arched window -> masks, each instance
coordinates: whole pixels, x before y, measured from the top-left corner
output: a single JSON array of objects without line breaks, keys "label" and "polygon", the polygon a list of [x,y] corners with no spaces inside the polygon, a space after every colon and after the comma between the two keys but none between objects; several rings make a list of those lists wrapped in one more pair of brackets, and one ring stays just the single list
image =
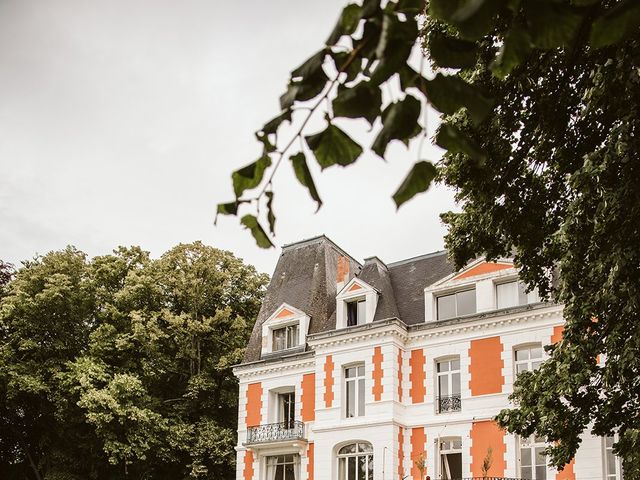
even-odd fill
[{"label": "arched window", "polygon": [[373,480],[373,449],[371,444],[366,442],[354,443],[343,446],[338,452],[338,462],[339,480]]}]

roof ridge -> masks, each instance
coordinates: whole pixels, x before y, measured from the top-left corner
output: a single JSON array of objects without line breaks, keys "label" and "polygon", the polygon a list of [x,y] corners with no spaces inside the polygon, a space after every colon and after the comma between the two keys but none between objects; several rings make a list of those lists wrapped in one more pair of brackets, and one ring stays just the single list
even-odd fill
[{"label": "roof ridge", "polygon": [[388,267],[393,267],[405,264],[413,261],[425,259],[430,258],[448,253],[446,249],[436,251],[424,254],[393,262],[387,264]]},{"label": "roof ridge", "polygon": [[318,243],[326,242],[332,247],[340,253],[348,257],[352,260],[357,264],[362,267],[362,263],[356,259],[342,248],[325,234],[321,234],[310,238],[286,244],[281,247],[283,253],[290,250]]}]

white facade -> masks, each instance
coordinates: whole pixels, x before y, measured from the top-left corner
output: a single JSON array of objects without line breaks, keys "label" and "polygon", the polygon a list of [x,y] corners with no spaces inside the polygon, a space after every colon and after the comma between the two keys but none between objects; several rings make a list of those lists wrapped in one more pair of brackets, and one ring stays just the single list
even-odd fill
[{"label": "white facade", "polygon": [[[562,307],[555,304],[536,303],[497,310],[496,286],[517,279],[517,271],[505,261],[492,268],[481,268],[486,264],[478,262],[425,288],[425,323],[408,327],[399,319],[371,321],[374,312],[367,310],[367,321],[360,325],[344,328],[346,311],[341,303],[359,295],[377,300],[377,293],[368,285],[349,294],[347,284],[337,298],[337,329],[307,336],[308,351],[238,366],[235,372],[240,381],[237,456],[237,480],[273,480],[288,479],[284,468],[267,470],[267,458],[282,455],[295,455],[295,480],[401,480],[405,477],[417,480],[421,476],[415,462],[425,460],[424,474],[434,478],[481,477],[479,467],[491,446],[492,464],[488,474],[506,478],[524,478],[528,463],[517,436],[499,433],[489,422],[502,409],[508,406],[515,374],[516,352],[521,347],[537,348],[557,341],[563,324]],[[604,439],[586,435],[573,464],[562,473],[548,467],[529,478],[585,480],[622,477],[606,477]],[[359,442],[371,444],[373,451],[373,477],[340,475],[338,453],[343,446]],[[443,321],[438,320],[437,300],[440,295],[475,288],[476,313]],[[364,415],[349,417],[345,368],[364,366]],[[295,391],[295,418],[303,423],[301,435],[289,435],[289,425],[277,426],[270,433],[268,425],[286,422],[278,408],[278,393]],[[460,371],[446,373],[446,387],[438,384],[437,361],[452,359]],[[247,439],[251,428],[260,430],[265,437]],[[298,317],[309,323],[304,313],[287,306]],[[440,446],[450,448],[444,463]]]}]

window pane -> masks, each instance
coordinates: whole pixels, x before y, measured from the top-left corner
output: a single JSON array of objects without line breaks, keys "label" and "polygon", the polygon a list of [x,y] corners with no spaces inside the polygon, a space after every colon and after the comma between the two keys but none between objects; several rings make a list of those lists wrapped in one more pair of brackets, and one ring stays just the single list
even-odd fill
[{"label": "window pane", "polygon": [[534,361],[536,362],[532,362],[532,369],[535,370],[536,370],[540,367],[541,363],[540,361]]},{"label": "window pane", "polygon": [[497,308],[507,308],[515,306],[518,304],[517,287],[517,282],[513,281],[513,282],[504,283],[496,285]]},{"label": "window pane", "polygon": [[347,404],[346,415],[347,417],[351,417],[355,416],[355,400],[356,402],[355,393],[355,381],[347,381],[347,399],[346,406]]},{"label": "window pane", "polygon": [[280,464],[275,467],[275,480],[285,480],[283,479],[284,471],[284,465]]},{"label": "window pane", "polygon": [[285,348],[285,337],[286,333],[284,328],[280,328],[273,331],[273,346],[272,350],[275,351],[281,350]]},{"label": "window pane", "polygon": [[453,373],[451,379],[451,394],[454,395],[459,395],[460,393],[460,374],[458,373]]},{"label": "window pane", "polygon": [[532,347],[531,350],[531,358],[533,359],[542,358],[542,347]]},{"label": "window pane", "polygon": [[345,374],[346,378],[352,378],[356,376],[356,369],[355,367],[345,368]]},{"label": "window pane", "polygon": [[449,363],[448,361],[444,361],[442,362],[438,362],[437,365],[437,371],[440,372],[445,372],[449,370]]},{"label": "window pane", "polygon": [[364,324],[366,320],[366,302],[364,301],[361,301],[357,302],[357,318],[358,316],[357,323],[360,324]]},{"label": "window pane", "polygon": [[532,450],[528,448],[524,448],[522,449],[521,450],[521,462],[522,466],[528,466],[532,465],[531,451]]},{"label": "window pane", "polygon": [[516,373],[519,374],[523,372],[528,370],[527,365],[526,363],[516,364]]},{"label": "window pane", "polygon": [[339,480],[347,480],[346,477],[346,460],[345,458],[341,458],[340,457],[338,467],[339,465],[339,472],[338,477],[339,475]]},{"label": "window pane", "polygon": [[364,379],[360,379],[358,382],[358,415],[362,416],[363,414],[364,416],[365,404],[365,383]]},{"label": "window pane", "polygon": [[348,480],[355,480],[357,479],[356,474],[356,457],[350,457],[347,459],[348,463]]},{"label": "window pane", "polygon": [[460,361],[459,359],[455,359],[450,361],[450,367],[452,371],[459,371],[460,369]]},{"label": "window pane", "polygon": [[546,480],[546,466],[536,466],[535,471],[536,473],[535,480]]},{"label": "window pane", "polygon": [[457,305],[457,316],[472,314],[476,312],[476,294],[475,289],[462,292],[456,293]]},{"label": "window pane", "polygon": [[449,395],[448,376],[449,375],[442,375],[438,377],[439,396],[445,396]]},{"label": "window pane", "polygon": [[347,326],[352,326],[357,325],[357,304],[354,302],[348,302],[347,305]]},{"label": "window pane", "polygon": [[367,456],[363,455],[358,457],[358,480],[365,480],[366,478],[367,469],[366,460]]},{"label": "window pane", "polygon": [[526,285],[522,282],[518,282],[518,304],[521,305],[525,305],[529,303],[528,300],[528,296],[526,292]]},{"label": "window pane", "polygon": [[364,376],[364,366],[359,366],[357,369],[358,376]]},{"label": "window pane", "polygon": [[523,467],[525,466],[521,467],[521,477],[524,479],[532,479],[532,468],[530,467]]},{"label": "window pane", "polygon": [[299,342],[298,341],[298,325],[296,324],[297,325],[292,325],[288,327],[288,348],[292,348],[297,346]]},{"label": "window pane", "polygon": [[442,296],[437,298],[437,319],[442,320],[452,318],[456,316],[455,307],[456,309],[456,303],[455,295],[450,295]]},{"label": "window pane", "polygon": [[349,444],[340,449],[339,455],[340,454],[346,454],[355,453],[356,449],[356,444]]},{"label": "window pane", "polygon": [[358,445],[358,451],[367,453],[373,451],[371,444],[367,443],[361,443],[359,444]]},{"label": "window pane", "polygon": [[530,351],[528,348],[523,348],[525,349],[520,349],[516,351],[516,360],[519,361],[524,360],[528,360]]},{"label": "window pane", "polygon": [[606,458],[607,474],[610,475],[615,474],[617,465],[616,464],[616,460],[614,455],[611,450],[607,450]]},{"label": "window pane", "polygon": [[285,480],[296,480],[295,475],[295,465],[291,463],[290,463],[285,466],[284,479]]},{"label": "window pane", "polygon": [[368,471],[368,475],[366,479],[364,480],[373,480],[374,478],[373,473],[374,475],[373,464],[373,456],[371,455],[367,455]]}]

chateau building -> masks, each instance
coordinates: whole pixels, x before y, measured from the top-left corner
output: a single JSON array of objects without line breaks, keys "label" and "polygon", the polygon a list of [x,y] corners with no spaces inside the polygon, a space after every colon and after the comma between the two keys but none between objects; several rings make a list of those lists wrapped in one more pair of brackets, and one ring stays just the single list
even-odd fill
[{"label": "chateau building", "polygon": [[576,457],[561,473],[546,464],[544,439],[519,437],[503,432],[491,419],[508,405],[514,379],[520,372],[536,369],[545,358],[544,346],[562,340],[563,324],[562,305],[541,302],[535,291],[527,293],[510,258],[491,263],[478,260],[455,272],[444,250],[388,264],[373,256],[361,264],[324,235],[284,247],[269,286],[242,363],[234,368],[239,381],[237,480],[375,480],[483,478],[483,465],[489,477],[539,480],[564,479],[622,479],[620,462],[611,451],[612,439],[585,435]]}]

